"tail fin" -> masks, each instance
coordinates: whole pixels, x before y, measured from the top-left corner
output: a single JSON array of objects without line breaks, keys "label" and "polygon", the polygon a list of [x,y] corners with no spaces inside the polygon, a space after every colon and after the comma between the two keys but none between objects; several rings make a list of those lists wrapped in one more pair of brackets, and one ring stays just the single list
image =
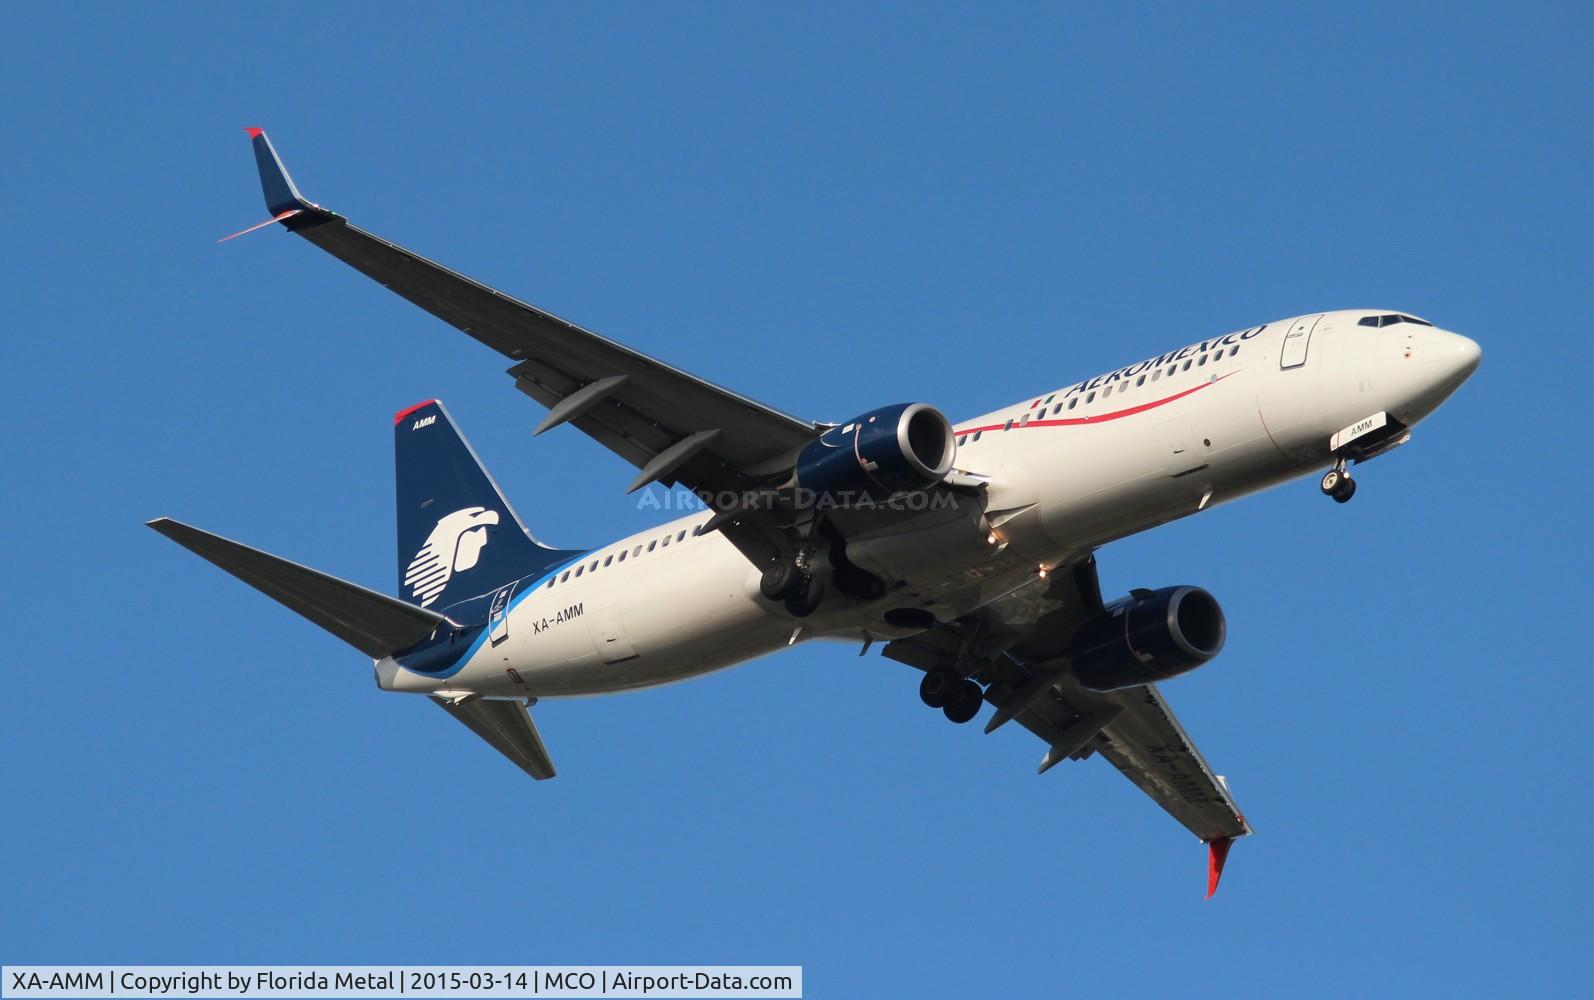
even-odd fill
[{"label": "tail fin", "polygon": [[530,535],[439,400],[430,400],[397,413],[395,419],[398,567],[400,595],[424,607],[445,608],[461,600],[482,595],[512,581],[541,572],[577,554],[543,546]]}]

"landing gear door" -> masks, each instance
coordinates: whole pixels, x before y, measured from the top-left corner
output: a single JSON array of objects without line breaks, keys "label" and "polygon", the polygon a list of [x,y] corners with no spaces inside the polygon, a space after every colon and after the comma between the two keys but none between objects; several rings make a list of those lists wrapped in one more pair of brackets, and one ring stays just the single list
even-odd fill
[{"label": "landing gear door", "polygon": [[490,644],[495,647],[508,639],[508,615],[511,597],[517,584],[513,583],[502,588],[494,594],[490,606],[487,624]]},{"label": "landing gear door", "polygon": [[1294,321],[1286,332],[1281,349],[1280,369],[1290,369],[1304,366],[1307,360],[1309,344],[1312,332],[1323,314],[1299,317]]}]

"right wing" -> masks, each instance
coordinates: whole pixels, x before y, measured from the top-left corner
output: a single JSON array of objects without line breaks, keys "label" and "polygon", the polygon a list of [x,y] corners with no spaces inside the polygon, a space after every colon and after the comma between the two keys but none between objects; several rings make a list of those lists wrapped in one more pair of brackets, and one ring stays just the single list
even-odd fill
[{"label": "right wing", "polygon": [[656,481],[708,492],[741,491],[764,475],[787,471],[786,462],[823,429],[820,425],[798,419],[634,351],[473,280],[359,228],[300,195],[263,131],[249,128],[266,201],[274,221],[515,362],[509,371],[522,391],[551,410],[536,432],[569,422],[641,470],[631,489]]}]

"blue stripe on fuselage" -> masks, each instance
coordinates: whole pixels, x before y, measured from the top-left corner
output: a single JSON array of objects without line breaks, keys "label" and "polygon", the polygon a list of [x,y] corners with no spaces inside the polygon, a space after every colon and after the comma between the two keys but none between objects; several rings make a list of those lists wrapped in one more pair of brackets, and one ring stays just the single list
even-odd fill
[{"label": "blue stripe on fuselage", "polygon": [[[405,656],[417,656],[425,651],[419,649],[394,657],[395,662],[405,669],[423,676],[442,679],[454,676],[471,660],[488,638],[490,630],[484,623],[470,644],[454,659],[447,661],[440,669],[424,670],[404,663]],[[537,577],[531,585],[523,588],[519,585],[533,577],[526,577],[517,582],[516,591],[504,613],[506,619],[518,605],[527,599],[552,577],[573,564],[578,562],[595,550],[584,550],[555,565],[547,572]],[[479,595],[474,600],[491,595]]]}]

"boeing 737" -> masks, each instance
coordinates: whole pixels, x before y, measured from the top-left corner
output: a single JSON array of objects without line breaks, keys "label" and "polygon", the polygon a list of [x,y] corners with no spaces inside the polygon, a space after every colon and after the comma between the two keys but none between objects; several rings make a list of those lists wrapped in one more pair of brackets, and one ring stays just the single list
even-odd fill
[{"label": "boeing 737", "polygon": [[683,680],[818,638],[849,639],[919,671],[919,698],[954,723],[969,723],[989,704],[988,733],[1014,722],[1043,742],[1042,773],[1062,761],[1104,758],[1209,847],[1207,895],[1215,891],[1231,842],[1253,830],[1172,712],[1156,684],[1210,662],[1224,647],[1226,621],[1217,599],[1195,585],[1142,589],[1105,601],[1094,556],[1103,545],[1304,475],[1321,473],[1321,492],[1343,504],[1357,489],[1349,468],[1394,450],[1479,367],[1479,345],[1407,312],[1371,308],[1317,312],[1212,336],[954,423],[926,402],[881,405],[837,424],[801,420],[617,344],[376,237],[301,195],[263,131],[248,129],[270,218],[247,232],[276,223],[509,358],[513,385],[547,410],[535,434],[570,424],[637,467],[632,492],[655,483],[694,491],[706,509],[593,549],[554,549],[534,539],[437,399],[405,408],[396,415],[397,599],[166,518],[149,525],[372,657],[379,689],[425,695],[537,780],[556,773],[528,710],[543,699],[626,691]]}]

